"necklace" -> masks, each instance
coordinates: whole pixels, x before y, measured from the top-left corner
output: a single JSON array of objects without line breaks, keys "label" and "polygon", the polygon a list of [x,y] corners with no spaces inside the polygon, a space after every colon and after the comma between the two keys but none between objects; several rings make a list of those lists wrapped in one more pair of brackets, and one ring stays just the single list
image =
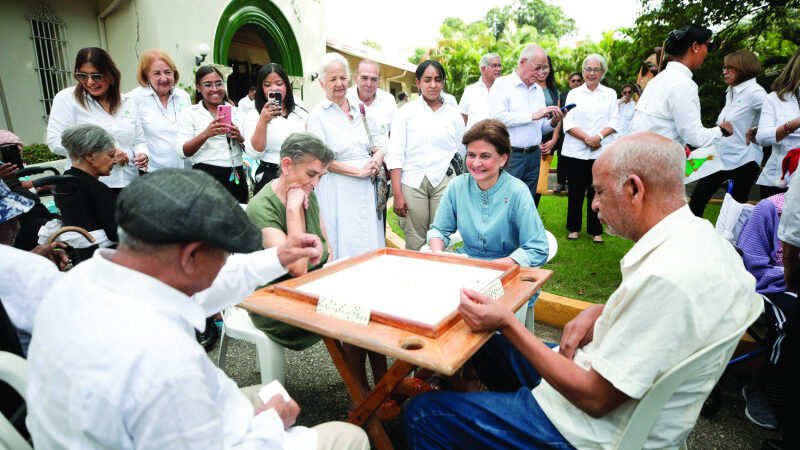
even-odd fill
[{"label": "necklace", "polygon": [[[168,98],[167,104],[166,108],[162,105],[159,98],[157,94],[151,98],[156,102],[158,110],[165,119],[174,125],[177,123],[177,108],[173,107],[173,111],[172,114],[173,118],[171,120],[165,113],[168,109],[172,97]],[[174,106],[174,101],[172,105]]]}]

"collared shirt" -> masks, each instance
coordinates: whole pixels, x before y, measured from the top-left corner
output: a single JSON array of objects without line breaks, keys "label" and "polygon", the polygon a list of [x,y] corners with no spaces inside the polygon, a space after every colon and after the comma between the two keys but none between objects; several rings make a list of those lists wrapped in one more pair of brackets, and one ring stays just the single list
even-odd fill
[{"label": "collared shirt", "polygon": [[[352,120],[348,120],[345,112],[337,105],[324,97],[309,115],[307,129],[319,137],[334,153],[337,162],[352,161],[356,164],[364,165],[370,157],[368,150],[369,142],[363,121],[356,102],[348,101],[350,108],[349,114]],[[367,117],[368,129],[376,128],[371,123],[371,118]]]},{"label": "collared shirt", "polygon": [[[27,424],[37,448],[111,448],[116,449],[153,448],[301,448],[293,429],[285,433],[282,420],[273,409],[254,416],[253,407],[231,379],[213,364],[195,338],[194,329],[203,327],[207,311],[193,299],[154,278],[111,262],[113,252],[100,251],[91,259],[64,275],[45,298],[37,316],[29,357],[31,376],[27,394],[28,415]],[[271,276],[285,272],[277,261],[277,253],[273,252],[270,259],[255,269]],[[244,284],[251,290],[251,283],[234,283],[219,287],[216,280],[211,289],[224,290]],[[302,435],[316,442],[316,432],[300,428]],[[227,298],[227,306],[237,302],[241,297],[217,295],[217,299]]]},{"label": "collared shirt", "polygon": [[[370,106],[365,104],[365,111],[370,127],[370,133],[373,137],[374,143],[383,147],[385,152],[388,144],[389,133],[392,122],[398,110],[397,106],[392,95],[380,89],[377,89],[375,98]],[[357,110],[359,104],[364,103],[359,99],[356,86],[351,86],[347,91],[347,97],[350,104],[355,105]]]},{"label": "collared shirt", "polygon": [[772,145],[772,153],[756,183],[765,186],[783,187],[781,183],[782,162],[789,150],[800,147],[800,129],[796,130],[779,142],[776,139],[776,133],[779,127],[783,127],[786,122],[800,116],[800,107],[796,98],[792,93],[787,94],[786,99],[780,99],[775,92],[770,92],[763,103],[756,138],[760,145],[765,146]]},{"label": "collared shirt", "polygon": [[278,164],[280,160],[280,149],[283,143],[288,136],[294,133],[305,131],[308,114],[305,109],[300,106],[296,105],[293,111],[286,118],[281,115],[275,117],[267,124],[266,145],[264,152],[259,152],[253,148],[251,140],[260,119],[260,113],[254,108],[248,112],[244,120],[243,135],[245,138],[245,151],[250,157],[255,158],[268,163]]},{"label": "collared shirt", "polygon": [[745,136],[748,129],[757,125],[760,117],[763,103],[767,96],[766,91],[753,78],[735,86],[729,87],[726,92],[726,102],[717,120],[717,125],[727,121],[733,125],[733,135],[721,138],[717,143],[717,148],[725,170],[732,170],[752,161],[760,163],[758,157],[762,154],[760,146],[752,142],[749,146],[745,142]]},{"label": "collared shirt", "polygon": [[176,144],[178,115],[191,105],[190,96],[182,89],[174,88],[168,99],[166,109],[162,104],[157,94],[148,86],[133,90],[128,94],[134,96],[138,104],[139,119],[147,142],[147,146],[151,153],[148,165],[148,172],[156,171],[165,168],[187,168],[186,160],[180,158],[174,150]]},{"label": "collared shirt", "polygon": [[541,266],[548,258],[548,244],[545,232],[528,187],[521,181],[502,170],[496,184],[485,191],[480,188],[470,174],[463,174],[451,180],[447,187],[436,212],[435,219],[426,235],[429,242],[432,238],[441,238],[447,247],[451,234],[458,230],[463,238],[463,245],[456,252],[465,253],[471,257],[490,260],[499,258],[510,257],[521,266],[528,267]]},{"label": "collared shirt", "polygon": [[247,115],[250,111],[255,109],[255,99],[250,99],[247,95],[239,100],[237,106],[243,115]]},{"label": "collared shirt", "polygon": [[778,229],[778,237],[781,241],[800,248],[800,180],[800,176],[793,176],[790,182],[789,188],[785,195],[784,201],[784,205]]},{"label": "collared shirt", "polygon": [[585,160],[596,159],[608,145],[614,141],[613,133],[601,141],[601,148],[597,150],[591,150],[584,141],[576,138],[567,132],[574,128],[578,128],[588,135],[593,136],[598,134],[604,129],[609,127],[615,130],[619,128],[619,115],[618,104],[615,91],[601,84],[593,91],[589,90],[586,83],[570,91],[567,96],[566,104],[577,104],[564,118],[564,125],[565,136],[562,148],[562,154],[568,157]]},{"label": "collared shirt", "polygon": [[486,119],[490,117],[489,104],[489,94],[490,90],[480,77],[477,82],[467,86],[463,92],[459,106],[460,113],[468,116],[466,127],[467,130],[478,121]]},{"label": "collared shirt", "polygon": [[618,107],[619,121],[619,131],[617,129],[618,137],[622,137],[630,133],[630,125],[632,120],[635,113],[636,102],[631,99],[628,103],[620,102]]},{"label": "collared shirt", "polygon": [[507,75],[496,79],[489,94],[490,116],[503,122],[508,129],[512,147],[528,147],[541,144],[543,134],[553,130],[548,119],[544,118],[532,122],[533,113],[546,106],[545,98],[541,88],[535,83],[527,87],[515,71]]},{"label": "collared shirt", "polygon": [[[612,448],[642,397],[659,377],[696,352],[712,345],[746,323],[752,323],[763,310],[763,300],[755,291],[755,279],[744,269],[741,259],[732,246],[717,233],[709,222],[693,216],[688,206],[684,206],[663,219],[646,233],[620,261],[622,282],[609,299],[601,315],[595,323],[593,340],[575,353],[574,362],[584,370],[593,369],[631,399],[601,418],[593,418],[572,404],[544,379],[532,392],[547,416],[567,440],[577,448]],[[705,365],[681,384],[661,412],[643,448],[677,448],[693,427],[705,398],[715,384],[714,377],[722,354],[709,356]]]},{"label": "collared shirt", "polygon": [[465,129],[463,119],[457,109],[449,103],[444,102],[437,111],[433,111],[423,98],[420,97],[400,109],[392,124],[390,145],[386,160],[388,169],[402,169],[402,184],[418,189],[426,176],[433,187],[437,187],[444,177],[454,154],[458,151],[463,156],[465,152],[461,142]]},{"label": "collared shirt", "polygon": [[[201,133],[215,119],[205,107],[201,101],[182,111],[178,116],[178,129],[175,150],[181,159],[190,159],[192,164],[202,163],[220,167],[238,167],[243,165],[241,148],[236,141],[229,141],[226,135],[217,135],[208,139],[193,156],[187,157],[183,151],[183,145]],[[241,116],[237,108],[232,107],[232,123],[241,128]]]},{"label": "collared shirt", "polygon": [[692,79],[693,74],[689,68],[678,62],[673,61],[668,63],[666,68],[648,83],[636,106],[636,111],[631,126],[631,132],[651,131],[678,142],[682,146],[686,144],[699,148],[709,146],[717,139],[722,138],[722,132],[718,127],[710,128],[704,128],[701,121],[698,86]]},{"label": "collared shirt", "polygon": [[0,244],[0,270],[3,280],[0,284],[0,300],[13,325],[20,333],[20,342],[23,348],[23,352],[27,352],[28,342],[32,333],[34,316],[45,294],[60,277],[60,272],[53,262],[37,254],[25,251],[6,245]]},{"label": "collared shirt", "polygon": [[67,157],[65,169],[71,167],[71,162],[67,150],[61,143],[61,137],[64,131],[71,126],[83,123],[89,123],[100,126],[110,133],[115,140],[115,146],[128,155],[128,162],[125,166],[114,165],[109,176],[100,177],[100,181],[113,188],[123,188],[138,176],[138,171],[133,162],[135,154],[144,154],[150,157],[143,131],[138,120],[138,106],[134,98],[127,95],[123,95],[121,104],[114,115],[108,114],[94,98],[85,93],[86,108],[82,107],[74,97],[75,86],[61,90],[54,98],[47,126],[47,143],[53,153]]}]

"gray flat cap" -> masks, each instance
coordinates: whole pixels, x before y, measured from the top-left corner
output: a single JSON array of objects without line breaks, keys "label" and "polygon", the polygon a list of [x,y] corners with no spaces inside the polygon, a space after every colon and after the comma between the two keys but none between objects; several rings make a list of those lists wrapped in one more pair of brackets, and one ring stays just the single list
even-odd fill
[{"label": "gray flat cap", "polygon": [[220,249],[240,253],[248,253],[261,249],[261,232],[248,218],[233,196],[215,179],[202,171],[187,169],[162,169],[139,178],[123,189],[118,198],[116,208],[116,223],[129,235],[151,244],[171,244],[201,241]]}]

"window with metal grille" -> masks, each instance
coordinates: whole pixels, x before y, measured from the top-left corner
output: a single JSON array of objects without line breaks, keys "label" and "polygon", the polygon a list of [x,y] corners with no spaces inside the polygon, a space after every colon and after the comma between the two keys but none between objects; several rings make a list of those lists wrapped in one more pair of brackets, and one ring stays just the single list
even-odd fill
[{"label": "window with metal grille", "polygon": [[71,85],[71,71],[68,64],[67,41],[64,23],[46,3],[40,3],[28,17],[31,27],[31,38],[34,46],[36,70],[40,81],[40,97],[44,112],[45,120],[49,115],[54,96],[61,90]]}]

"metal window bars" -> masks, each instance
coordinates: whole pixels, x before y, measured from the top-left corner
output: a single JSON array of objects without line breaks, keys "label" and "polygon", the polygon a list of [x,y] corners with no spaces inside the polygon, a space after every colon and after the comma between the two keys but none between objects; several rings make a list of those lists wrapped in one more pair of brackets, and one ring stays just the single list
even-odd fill
[{"label": "metal window bars", "polygon": [[46,3],[41,2],[28,17],[31,27],[31,38],[34,46],[36,67],[33,69],[38,73],[40,84],[40,98],[44,111],[43,119],[48,120],[53,99],[58,92],[71,84],[71,73],[67,61],[67,42],[65,26],[63,21]]}]

